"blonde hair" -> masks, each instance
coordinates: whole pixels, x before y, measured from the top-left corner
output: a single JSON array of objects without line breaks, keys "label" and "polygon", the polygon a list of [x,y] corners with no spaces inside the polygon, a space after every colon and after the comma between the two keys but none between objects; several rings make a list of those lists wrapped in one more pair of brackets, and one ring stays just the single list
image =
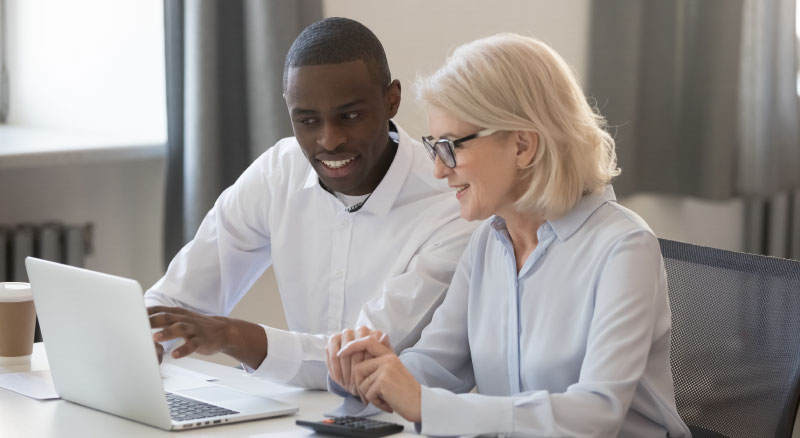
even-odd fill
[{"label": "blonde hair", "polygon": [[584,194],[600,192],[620,172],[617,167],[614,139],[605,130],[606,120],[589,105],[574,74],[562,57],[545,44],[533,38],[510,33],[502,33],[459,46],[439,70],[430,76],[417,80],[418,98],[425,103],[441,108],[460,120],[480,127],[508,131],[533,131],[538,133],[538,148],[532,161],[520,174],[522,181],[530,180],[530,185],[514,205],[522,211],[533,211],[547,219],[554,219],[569,211]]}]

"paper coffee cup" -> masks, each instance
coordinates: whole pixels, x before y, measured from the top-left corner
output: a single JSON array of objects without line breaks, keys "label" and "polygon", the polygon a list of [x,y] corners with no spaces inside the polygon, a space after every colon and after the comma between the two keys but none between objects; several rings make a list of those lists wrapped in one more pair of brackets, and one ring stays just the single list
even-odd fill
[{"label": "paper coffee cup", "polygon": [[32,354],[36,316],[32,292],[30,283],[6,282],[0,284],[0,365],[9,365],[24,364],[29,362]]}]

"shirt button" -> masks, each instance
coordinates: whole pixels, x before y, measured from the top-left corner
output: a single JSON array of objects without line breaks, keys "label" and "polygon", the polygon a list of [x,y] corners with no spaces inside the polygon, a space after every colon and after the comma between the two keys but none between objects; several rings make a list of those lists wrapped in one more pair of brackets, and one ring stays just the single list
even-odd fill
[{"label": "shirt button", "polygon": [[336,270],[334,274],[334,278],[338,279],[342,278],[343,274],[342,270]]},{"label": "shirt button", "polygon": [[350,224],[348,220],[343,220],[341,223],[341,228],[347,228],[349,225]]}]

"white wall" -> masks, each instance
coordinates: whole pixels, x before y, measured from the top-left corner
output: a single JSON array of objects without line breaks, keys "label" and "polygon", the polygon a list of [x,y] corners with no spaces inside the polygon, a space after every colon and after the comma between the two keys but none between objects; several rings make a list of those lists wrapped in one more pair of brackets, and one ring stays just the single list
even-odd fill
[{"label": "white wall", "polygon": [[461,44],[500,32],[515,32],[537,37],[555,48],[582,78],[585,72],[588,26],[589,0],[497,0],[490,2],[454,0],[409,0],[399,1],[377,0],[325,0],[323,4],[325,16],[342,16],[360,21],[372,30],[384,44],[393,77],[399,79],[403,88],[403,98],[397,120],[408,133],[416,137],[427,133],[425,110],[415,100],[416,91],[413,83],[417,76],[431,73],[441,66],[449,53]]},{"label": "white wall", "polygon": [[637,212],[651,227],[659,237],[736,251],[743,251],[745,246],[743,231],[745,227],[744,202],[739,199],[724,201],[710,201],[687,197],[646,194],[639,194],[619,199],[620,203]]},{"label": "white wall", "polygon": [[7,208],[0,208],[0,224],[11,224],[23,222],[38,223],[49,221],[60,221],[71,224],[94,223],[93,237],[94,251],[86,260],[88,268],[137,279],[144,285],[152,284],[161,275],[161,224],[162,220],[163,160],[159,158],[124,162],[87,164],[51,165],[35,168],[2,169],[0,173],[0,197]]}]

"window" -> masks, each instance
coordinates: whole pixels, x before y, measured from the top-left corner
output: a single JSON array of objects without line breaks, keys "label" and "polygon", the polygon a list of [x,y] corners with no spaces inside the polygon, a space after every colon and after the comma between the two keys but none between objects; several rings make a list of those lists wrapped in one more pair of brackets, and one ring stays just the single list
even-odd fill
[{"label": "window", "polygon": [[8,103],[5,123],[17,127],[120,138],[122,142],[162,142],[166,138],[163,0],[84,0],[74,1],[52,0],[0,0],[4,6],[5,64],[8,77],[6,98]]},{"label": "window", "polygon": [[0,0],[0,123],[5,123],[8,113],[9,104],[8,89],[8,75],[6,65],[6,37],[5,14],[5,0]]},{"label": "window", "polygon": [[[796,11],[796,51],[798,52],[797,59],[800,60],[800,5],[795,5]],[[800,97],[800,67],[797,74],[797,93]]]}]

